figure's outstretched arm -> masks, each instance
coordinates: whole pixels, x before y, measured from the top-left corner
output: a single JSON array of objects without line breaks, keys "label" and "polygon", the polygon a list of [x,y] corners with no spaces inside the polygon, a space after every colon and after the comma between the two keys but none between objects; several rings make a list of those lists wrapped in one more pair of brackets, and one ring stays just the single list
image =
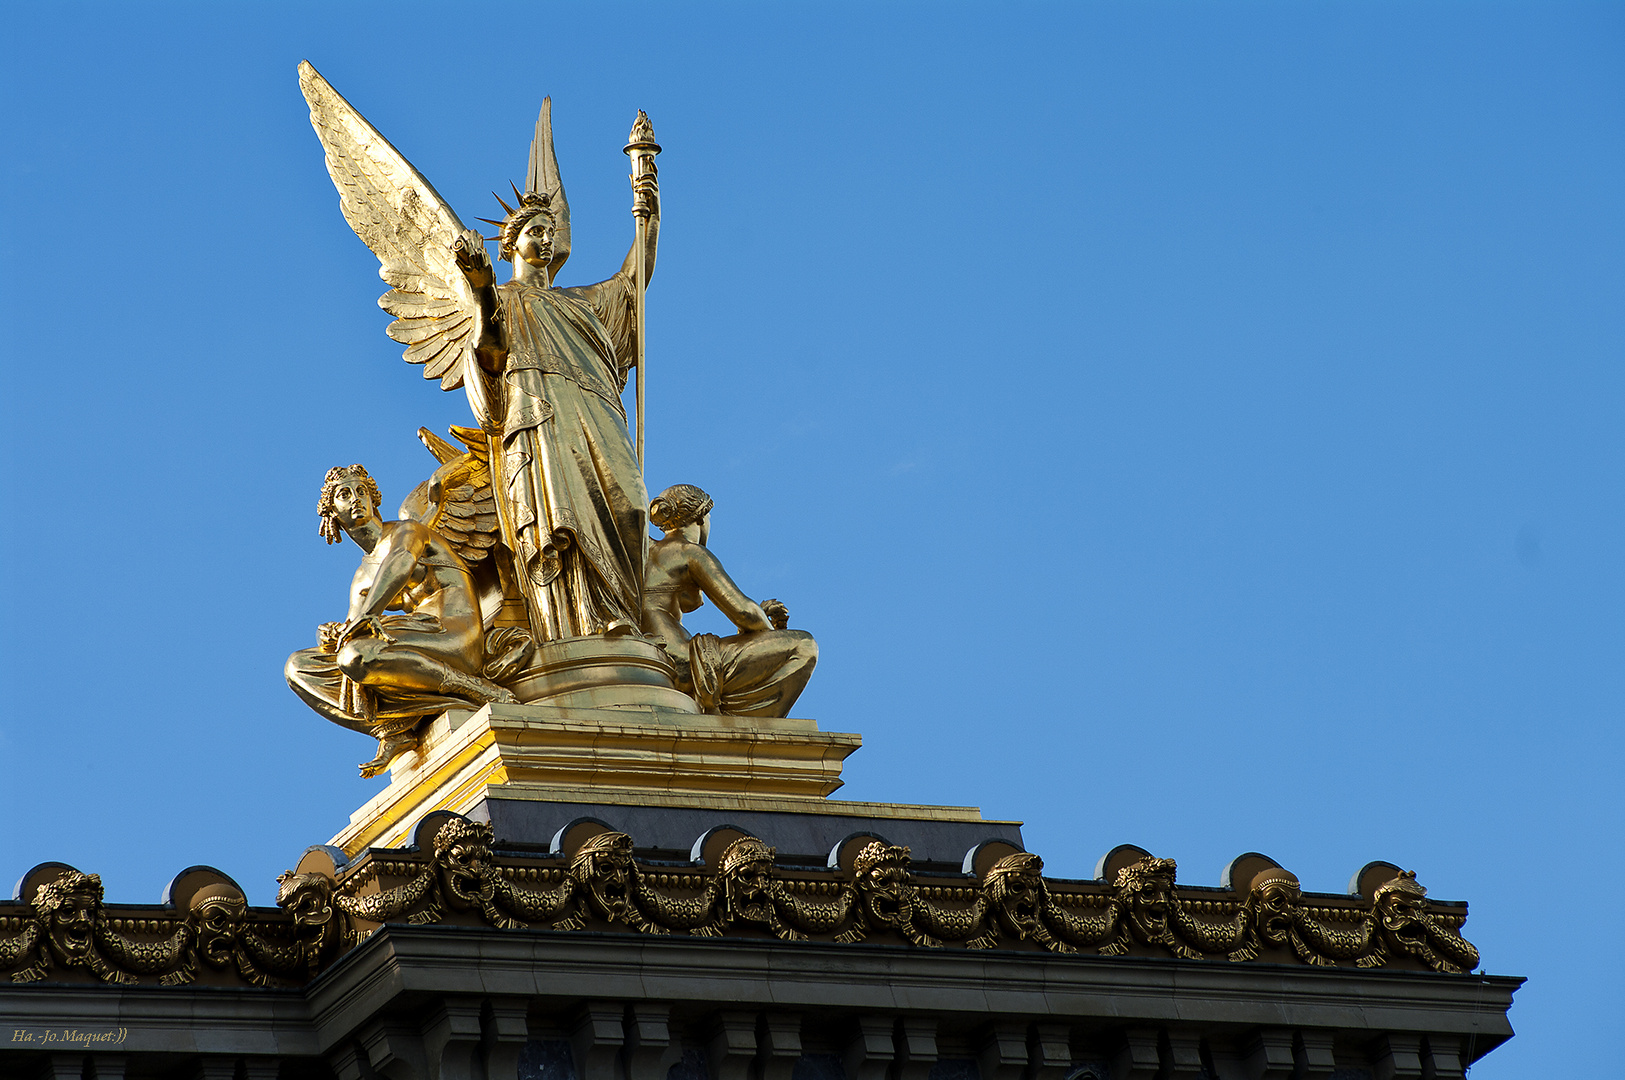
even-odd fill
[{"label": "figure's outstretched arm", "polygon": [[[647,217],[645,256],[645,285],[653,273],[656,259],[660,214],[658,180],[651,161],[651,171],[634,182],[634,215]],[[636,274],[637,247],[635,238],[620,272],[630,280]]]},{"label": "figure's outstretched arm", "polygon": [[453,244],[453,253],[475,299],[473,343],[474,352],[480,366],[492,374],[500,373],[508,353],[497,316],[498,302],[495,286],[495,274],[484,239],[477,230],[465,230]]},{"label": "figure's outstretched arm", "polygon": [[[637,244],[635,239],[620,270],[610,278],[592,285],[567,288],[563,290],[588,302],[608,331],[614,350],[612,368],[619,390],[625,390],[630,372],[638,363],[637,341],[639,329],[634,315],[637,299]],[[650,173],[634,183],[635,212],[642,208],[648,210],[648,225],[645,231],[645,273],[652,272],[657,245],[659,221],[659,201],[657,179]]]},{"label": "figure's outstretched arm", "polygon": [[468,332],[469,344],[463,361],[461,381],[477,421],[483,431],[494,432],[500,429],[502,405],[497,379],[505,369],[508,352],[500,318],[494,271],[482,234],[473,230],[465,230],[452,245],[452,252],[470,295],[470,302],[466,307],[470,325]]},{"label": "figure's outstretched arm", "polygon": [[733,582],[714,555],[707,549],[694,544],[695,550],[690,568],[695,580],[707,597],[742,631],[764,631],[773,628],[762,607],[750,598]]}]

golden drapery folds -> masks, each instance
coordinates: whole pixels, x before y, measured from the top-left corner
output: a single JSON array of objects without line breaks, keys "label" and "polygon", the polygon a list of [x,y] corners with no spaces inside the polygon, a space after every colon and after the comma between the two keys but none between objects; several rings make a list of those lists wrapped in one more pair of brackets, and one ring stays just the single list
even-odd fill
[{"label": "golden drapery folds", "polygon": [[505,543],[514,554],[515,583],[523,594],[538,641],[634,629],[638,627],[647,539],[645,490],[619,394],[624,387],[633,347],[632,282],[621,272],[600,284],[570,289],[547,288],[535,283],[509,282],[497,288],[507,355],[501,377],[480,375],[485,393],[470,394],[480,420],[486,431],[500,431],[501,446],[492,455]]},{"label": "golden drapery folds", "polygon": [[[595,285],[564,289],[549,287],[571,250],[569,209],[552,146],[550,102],[544,100],[532,142],[526,189],[506,211],[494,238],[469,230],[424,177],[310,66],[300,64],[300,80],[345,219],[380,259],[380,275],[392,287],[378,301],[394,318],[387,333],[406,347],[403,356],[446,390],[464,388],[484,434],[504,550],[492,553],[502,580],[501,613],[483,612],[493,625],[514,626],[519,603],[536,641],[638,631],[647,539],[645,490],[620,395],[638,355],[637,311],[657,247],[659,206],[652,131],[642,115],[633,183],[637,241],[619,273]],[[514,263],[514,280],[497,286],[485,242],[498,239],[500,256]]]}]

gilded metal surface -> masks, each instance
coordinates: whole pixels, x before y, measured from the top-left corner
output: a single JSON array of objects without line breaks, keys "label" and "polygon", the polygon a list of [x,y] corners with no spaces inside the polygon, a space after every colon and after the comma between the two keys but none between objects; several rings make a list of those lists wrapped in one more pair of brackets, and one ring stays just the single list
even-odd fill
[{"label": "gilded metal surface", "polygon": [[524,671],[505,683],[527,704],[585,710],[640,706],[693,715],[699,711],[691,697],[676,690],[674,668],[656,643],[640,636],[624,635],[613,637],[574,638],[544,643],[536,649]]},{"label": "gilded metal surface", "polygon": [[1017,850],[971,874],[921,873],[912,866],[909,849],[877,841],[843,847],[839,865],[826,869],[781,865],[776,849],[750,835],[738,835],[705,864],[644,863],[627,834],[584,824],[568,835],[557,856],[498,855],[491,825],[440,812],[420,822],[416,848],[371,850],[355,864],[339,869],[317,849],[279,879],[278,910],[248,907],[230,879],[209,873],[171,908],[108,908],[99,878],[53,863],[25,875],[23,903],[0,904],[0,967],[14,982],[55,981],[288,984],[305,982],[384,923],[487,925],[508,930],[630,930],[636,933],[904,944],[927,948],[1005,949],[1114,956],[1171,956],[1197,961],[1282,963],[1461,972],[1478,966],[1478,952],[1459,932],[1466,906],[1432,903],[1411,872],[1388,867],[1369,895],[1303,894],[1291,872],[1271,866],[1230,890],[1177,886],[1175,862],[1146,855],[1119,867],[1110,881],[1046,880],[1039,856]]},{"label": "gilded metal surface", "polygon": [[[284,672],[291,687],[313,710],[342,726],[367,733],[379,740],[376,757],[360,766],[363,777],[381,772],[396,755],[416,745],[419,721],[453,706],[517,701],[511,692],[486,677],[486,635],[474,573],[458,549],[482,557],[491,545],[480,542],[480,489],[469,480],[466,456],[453,458],[438,470],[418,508],[425,521],[411,516],[386,523],[378,514],[381,492],[362,466],[334,467],[326,475],[318,503],[322,534],[331,545],[348,535],[365,553],[353,579],[346,620],[319,626],[316,646],[296,652],[288,660]],[[526,655],[528,642],[512,642],[517,657]],[[446,533],[429,526],[430,521],[444,525]]]},{"label": "gilded metal surface", "polygon": [[[645,361],[645,289],[653,258],[645,255],[651,220],[651,204],[639,196],[634,200],[633,211],[636,222],[636,235],[634,243],[635,273],[634,305],[635,365],[637,372],[636,395],[636,456],[641,470],[645,461],[646,366]],[[654,158],[662,149],[655,140],[653,128],[645,112],[640,109],[623,151],[630,157],[631,173],[635,193],[646,179],[653,182],[656,172]]]},{"label": "gilded metal surface", "polygon": [[[862,744],[856,734],[821,731],[815,721],[804,719],[762,719],[696,715],[688,698],[690,713],[684,714],[659,701],[652,707],[585,708],[573,703],[560,707],[547,704],[493,705],[474,713],[452,712],[425,725],[418,751],[395,761],[390,784],[352,814],[349,823],[328,841],[354,857],[368,847],[407,843],[417,820],[432,810],[470,813],[485,798],[582,801],[602,805],[684,806],[717,810],[810,811],[865,817],[981,821],[977,808],[827,801],[841,785],[842,762]],[[614,689],[619,697],[638,690],[680,697],[675,690],[627,683]],[[652,644],[641,639],[606,639],[628,648],[635,644],[658,656]]]},{"label": "gilded metal surface", "polygon": [[[704,712],[739,716],[786,717],[809,680],[817,660],[817,644],[809,632],[788,629],[788,608],[775,598],[756,603],[735,584],[707,545],[713,499],[697,486],[683,484],[669,487],[649,504],[650,522],[663,530],[663,537],[649,549],[642,616],[643,630],[661,644],[676,666],[678,688],[692,695]],[[690,636],[682,625],[682,614],[698,609],[707,598],[739,628],[739,633],[725,637],[709,634]]]},{"label": "gilded metal surface", "polygon": [[[111,908],[104,904],[100,876],[58,866],[42,876],[36,870],[24,879],[31,884],[26,904],[0,905],[0,935],[0,967],[16,983],[72,981],[88,977],[104,983],[130,985],[152,981],[163,987],[201,982],[209,984],[296,985],[307,981],[342,951],[336,938],[325,950],[307,945],[314,937],[307,913],[290,904],[282,910],[249,908],[240,890],[223,875],[213,874],[177,908],[147,909]],[[332,879],[310,874],[303,889],[331,897]],[[21,914],[7,917],[9,907],[21,908]]]},{"label": "gilded metal surface", "polygon": [[532,144],[526,187],[495,223],[500,256],[513,262],[512,280],[498,285],[482,235],[468,229],[420,173],[310,66],[303,62],[299,78],[346,220],[380,259],[380,274],[391,287],[379,303],[394,319],[387,332],[407,347],[404,356],[447,389],[464,388],[478,426],[495,497],[505,595],[518,603],[536,640],[637,631],[647,536],[643,479],[619,396],[639,355],[642,294],[655,263],[660,216],[652,134],[642,116],[631,145],[636,241],[618,273],[594,285],[558,289],[554,279],[570,253],[569,209],[552,145],[550,102],[544,102]]},{"label": "gilded metal surface", "polygon": [[[562,288],[555,283],[572,246],[570,212],[553,145],[550,100],[544,100],[531,145],[525,190],[515,189],[490,239],[470,230],[409,162],[306,62],[299,79],[346,221],[377,256],[389,289],[378,302],[394,318],[387,331],[442,389],[464,389],[478,426],[452,429],[462,448],[419,430],[441,467],[403,504],[401,517],[419,522],[467,564],[471,586],[446,586],[445,602],[458,608],[457,622],[427,632],[383,616],[325,627],[317,649],[297,653],[286,671],[295,691],[325,717],[379,738],[378,754],[362,770],[372,776],[417,743],[425,718],[461,702],[523,700],[587,707],[641,705],[742,716],[786,717],[810,675],[818,655],[811,634],[787,629],[787,611],[777,600],[757,604],[737,589],[690,525],[675,526],[651,549],[643,475],[646,374],[644,298],[659,246],[660,201],[654,130],[641,110],[627,139],[635,239],[618,273],[594,285]],[[561,689],[555,645],[571,650],[645,635],[671,657],[672,678],[620,680],[617,650],[606,644],[582,666],[597,683]],[[687,635],[680,618],[708,595],[740,628],[734,636]],[[430,633],[419,645],[440,667],[405,671],[381,653],[402,633]],[[620,397],[633,370],[638,372],[635,446]],[[511,279],[498,284],[486,240],[514,267]],[[654,503],[668,508],[679,486]]]}]

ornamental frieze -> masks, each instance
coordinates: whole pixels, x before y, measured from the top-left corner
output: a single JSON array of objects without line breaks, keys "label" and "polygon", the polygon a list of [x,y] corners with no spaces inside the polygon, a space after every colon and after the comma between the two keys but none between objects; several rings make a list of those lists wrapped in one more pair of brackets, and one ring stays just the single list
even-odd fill
[{"label": "ornamental frieze", "polygon": [[1176,862],[1125,846],[1108,855],[1096,880],[1047,879],[1040,856],[1017,850],[974,861],[962,875],[915,870],[909,848],[864,836],[840,845],[824,867],[781,860],[775,848],[750,835],[727,829],[705,858],[679,864],[640,857],[632,836],[592,822],[577,823],[547,854],[502,850],[489,824],[442,812],[425,817],[412,848],[371,850],[349,865],[332,848],[316,847],[278,879],[277,908],[250,907],[236,882],[209,867],[190,868],[172,882],[162,906],[106,905],[99,876],[51,862],[25,874],[15,901],[0,905],[0,972],[13,983],[70,982],[300,986],[386,923],[481,925],[503,930],[566,933],[585,930],[708,938],[735,937],[942,949],[1022,950],[1071,957],[1169,957],[1192,961],[1288,963],[1460,973],[1478,966],[1478,950],[1460,934],[1467,905],[1430,900],[1413,872],[1376,862],[1360,872],[1349,895],[1305,893],[1293,873],[1258,855],[1231,863],[1244,876],[1219,889],[1178,883]]}]

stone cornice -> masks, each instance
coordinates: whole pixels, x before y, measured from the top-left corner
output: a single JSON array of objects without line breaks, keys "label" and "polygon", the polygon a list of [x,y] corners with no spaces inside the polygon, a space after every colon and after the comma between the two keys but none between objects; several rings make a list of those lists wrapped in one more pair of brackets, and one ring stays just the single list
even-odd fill
[{"label": "stone cornice", "polygon": [[413,848],[369,851],[352,865],[328,848],[315,848],[279,881],[278,909],[249,908],[234,881],[207,867],[195,867],[176,877],[163,907],[105,905],[98,877],[51,863],[25,874],[21,903],[0,904],[0,969],[18,983],[96,980],[108,984],[295,986],[305,984],[385,925],[398,923],[559,931],[587,935],[594,931],[840,946],[899,945],[934,954],[1008,952],[1147,960],[1158,959],[1459,973],[1478,967],[1478,951],[1460,935],[1467,905],[1431,901],[1412,875],[1388,864],[1371,864],[1356,877],[1352,895],[1304,893],[1291,873],[1260,856],[1244,856],[1231,866],[1232,887],[1215,889],[1176,884],[1176,863],[1125,845],[1109,854],[1093,881],[1045,878],[1041,859],[1000,840],[974,848],[961,875],[916,872],[908,849],[859,833],[833,851],[826,867],[779,863],[776,850],[736,828],[715,828],[696,848],[696,861],[679,864],[641,859],[633,838],[587,819],[560,834],[558,851],[550,855],[502,851],[489,825],[438,811],[421,820]]}]

